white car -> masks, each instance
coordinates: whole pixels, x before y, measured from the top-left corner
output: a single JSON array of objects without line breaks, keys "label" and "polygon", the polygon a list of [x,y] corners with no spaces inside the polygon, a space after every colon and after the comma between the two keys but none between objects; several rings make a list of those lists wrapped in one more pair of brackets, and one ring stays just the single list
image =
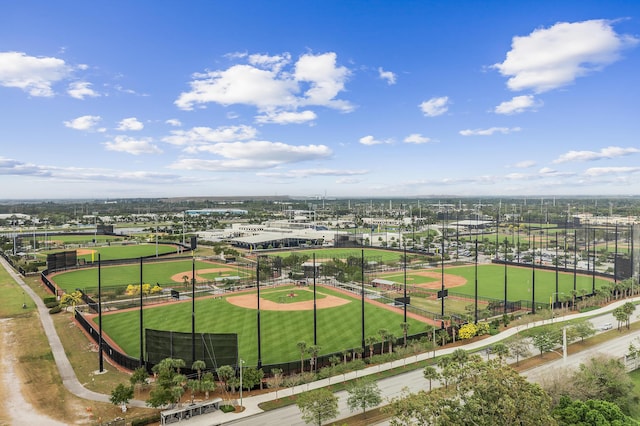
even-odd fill
[{"label": "white car", "polygon": [[603,324],[598,328],[602,331],[611,330],[613,327],[612,323],[606,323],[604,324]]}]

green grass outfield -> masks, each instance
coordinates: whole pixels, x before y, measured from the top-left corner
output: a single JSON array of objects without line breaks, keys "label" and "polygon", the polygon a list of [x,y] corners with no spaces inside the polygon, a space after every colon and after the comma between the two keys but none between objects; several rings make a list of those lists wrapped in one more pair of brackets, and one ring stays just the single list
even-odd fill
[{"label": "green grass outfield", "polygon": [[[103,235],[86,234],[82,235],[70,235],[51,233],[46,236],[46,241],[55,241],[64,244],[70,244],[93,243],[95,239],[97,244],[121,240],[125,240],[125,236]],[[37,235],[36,240],[40,243],[45,241],[45,235]],[[43,232],[39,230],[38,232]]]},{"label": "green grass outfield", "polygon": [[[313,310],[295,311],[282,311],[260,310],[261,326],[262,360],[263,364],[268,364],[300,360],[300,354],[296,344],[300,341],[305,341],[309,347],[313,342]],[[214,299],[196,299],[196,332],[221,333],[239,333],[239,354],[250,365],[257,365],[257,310],[234,306],[224,298]],[[317,337],[322,355],[361,346],[361,300],[324,287],[317,287],[317,293],[337,296],[350,300],[350,303],[337,307],[317,310]],[[103,315],[103,330],[131,356],[139,358],[139,310],[134,310],[115,314]],[[144,309],[144,328],[191,333],[191,301]],[[403,320],[402,312],[397,313],[365,302],[365,336],[377,336],[379,330],[384,328],[398,336],[402,336],[401,324]],[[409,333],[418,333],[425,329],[424,323],[408,318],[410,324]]]},{"label": "green grass outfield", "polygon": [[[142,269],[143,273],[143,282],[151,284],[159,283],[163,286],[172,285],[181,286],[182,283],[173,283],[170,278],[176,274],[183,273],[191,275],[192,267],[192,260],[183,260],[179,261],[171,261],[147,263],[143,263]],[[60,287],[69,291],[78,288],[90,290],[97,289],[98,285],[98,268],[87,268],[56,274],[49,278]],[[140,283],[140,264],[101,267],[101,285],[105,287],[122,286]],[[218,268],[228,268],[231,275],[244,276],[247,271],[241,270],[237,267],[220,263],[207,262],[195,260],[196,276],[199,270]]]},{"label": "green grass outfield", "polygon": [[[271,253],[270,256],[287,257],[293,254],[309,256],[310,260],[315,253],[316,259],[331,259],[336,258],[345,260],[350,256],[361,258],[362,256],[362,249],[352,248],[329,248],[325,249],[315,249],[291,250],[275,253]],[[368,249],[364,249],[364,253],[365,261],[371,258],[379,258],[384,262],[393,262],[400,261],[403,257],[403,253],[399,251],[396,252],[388,250]]]},{"label": "green grass outfield", "polygon": [[[94,254],[77,255],[79,259],[83,258],[88,262],[97,261],[99,253],[101,260],[132,259],[149,256],[154,256],[156,253],[156,244],[135,244],[133,245],[125,245],[103,246],[87,248],[87,250],[95,250]],[[177,248],[175,245],[163,244],[157,244],[157,254],[162,255],[170,253],[177,253]]]},{"label": "green grass outfield", "polygon": [[[504,265],[492,265],[479,265],[477,269],[478,277],[478,295],[500,300],[504,299],[504,282],[505,274]],[[532,268],[507,266],[507,300],[531,300],[531,292],[533,273]],[[535,300],[539,303],[548,304],[555,290],[556,275],[555,271],[535,269]],[[465,266],[461,267],[445,268],[445,273],[464,277],[468,282],[462,286],[451,287],[449,291],[469,295],[473,297],[475,293],[475,266]],[[570,296],[573,289],[574,273],[558,273],[558,292]],[[591,294],[592,286],[592,275],[576,275],[576,286],[579,296],[581,288]],[[415,274],[412,270],[407,272],[408,284],[416,283],[425,278]],[[595,282],[596,288],[607,285],[612,281],[596,277]],[[396,277],[395,281],[403,284],[404,280],[398,280],[398,273],[387,275],[391,277]],[[428,270],[432,272],[441,273],[441,268]],[[378,278],[387,279],[392,279],[383,274]]]}]

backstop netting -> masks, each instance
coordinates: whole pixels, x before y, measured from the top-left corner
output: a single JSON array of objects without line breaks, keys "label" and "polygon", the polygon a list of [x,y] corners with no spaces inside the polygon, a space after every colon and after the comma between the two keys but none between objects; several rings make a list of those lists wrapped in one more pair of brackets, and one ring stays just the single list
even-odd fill
[{"label": "backstop netting", "polygon": [[[195,337],[190,333],[149,329],[145,329],[146,361],[154,365],[166,358],[176,358],[184,360],[186,365],[190,366],[196,360],[201,360],[205,362],[208,368],[216,368],[223,365],[236,365],[238,357],[238,339],[237,334],[229,333],[224,334],[218,333],[195,333]],[[193,356],[195,346],[195,360]]]},{"label": "backstop netting", "polygon": [[636,285],[639,282],[640,272],[640,225],[632,225],[631,238],[631,252],[632,276]]}]

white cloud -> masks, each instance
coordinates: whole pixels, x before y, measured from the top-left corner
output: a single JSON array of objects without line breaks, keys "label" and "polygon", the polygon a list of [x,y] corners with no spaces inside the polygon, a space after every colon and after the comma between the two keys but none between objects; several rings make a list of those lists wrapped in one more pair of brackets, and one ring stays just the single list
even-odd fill
[{"label": "white cloud", "polygon": [[195,127],[189,130],[177,130],[171,131],[171,135],[162,139],[162,141],[175,145],[182,146],[190,146],[224,142],[231,142],[247,140],[255,138],[257,134],[256,128],[248,126],[243,125],[239,126],[235,126],[221,127],[214,129],[207,127]]},{"label": "white cloud", "polygon": [[489,136],[495,133],[508,134],[513,132],[517,132],[522,129],[518,127],[511,128],[501,127],[492,127],[487,129],[468,129],[460,131],[459,133],[464,136]]},{"label": "white cloud", "polygon": [[512,91],[531,90],[540,93],[570,84],[577,78],[600,69],[619,59],[621,50],[638,43],[638,39],[628,35],[617,35],[611,26],[611,22],[606,20],[589,20],[575,23],[561,22],[549,28],[537,29],[527,36],[517,36],[513,38],[511,49],[503,62],[492,65],[503,75],[509,77],[507,85]]},{"label": "white cloud", "polygon": [[96,97],[100,96],[100,94],[91,89],[92,84],[88,82],[74,82],[69,85],[67,92],[71,97],[82,100],[86,97]]},{"label": "white cloud", "polygon": [[629,174],[636,173],[640,172],[640,167],[596,167],[587,169],[584,173],[586,176],[595,177],[606,175],[617,174]]},{"label": "white cloud", "polygon": [[53,84],[70,76],[72,68],[66,64],[64,60],[51,57],[39,57],[29,56],[22,52],[10,51],[12,52],[0,52],[0,86],[18,88],[23,90],[32,96],[43,97],[50,97],[54,95]]},{"label": "white cloud", "polygon": [[[354,108],[350,103],[336,98],[343,89],[350,72],[346,67],[336,66],[336,54],[332,52],[318,55],[308,54],[302,55],[291,67],[289,53],[277,56],[257,55],[236,55],[234,59],[249,59],[249,64],[236,64],[227,69],[195,74],[190,84],[190,90],[182,93],[174,103],[181,109],[190,110],[197,106],[203,106],[208,103],[217,103],[223,105],[242,104],[255,106],[260,112],[279,113],[283,111],[293,111],[302,106],[323,106],[347,112]],[[288,64],[290,69],[283,70]]]},{"label": "white cloud", "polygon": [[542,105],[542,101],[538,101],[531,95],[525,95],[513,97],[510,101],[506,101],[496,106],[494,112],[497,114],[502,114],[507,115],[518,114],[530,109],[538,108]]},{"label": "white cloud", "polygon": [[349,170],[327,169],[296,169],[285,172],[260,172],[255,174],[259,176],[271,178],[288,178],[292,179],[299,178],[305,178],[311,176],[353,176],[366,174],[370,172],[366,170]]},{"label": "white cloud", "polygon": [[396,82],[396,74],[390,71],[384,71],[382,67],[378,68],[379,76],[381,79],[386,80],[388,85],[394,85]]},{"label": "white cloud", "polygon": [[[199,153],[199,158],[187,158],[179,160],[170,166],[174,169],[216,171],[231,171],[254,170],[273,168],[287,164],[320,159],[325,159],[331,156],[332,152],[327,146],[321,145],[295,146],[277,142],[261,141],[222,143],[213,145],[201,146],[194,148]],[[200,159],[202,153],[218,154],[224,159]]]},{"label": "white cloud", "polygon": [[141,130],[145,127],[142,122],[138,121],[138,119],[134,117],[129,117],[131,118],[126,118],[120,121],[118,125],[117,130],[122,131],[137,131]]},{"label": "white cloud", "polygon": [[432,142],[430,138],[423,136],[420,134],[415,133],[408,136],[404,139],[405,144],[406,143],[421,144]]},{"label": "white cloud", "polygon": [[373,136],[369,135],[359,139],[359,143],[363,145],[372,146],[372,145],[387,144],[392,143],[392,140],[378,140],[373,137]]},{"label": "white cloud", "polygon": [[535,166],[536,164],[536,162],[532,160],[525,160],[514,164],[513,167],[516,168],[530,168]]},{"label": "white cloud", "polygon": [[448,108],[449,98],[446,96],[442,97],[432,98],[430,100],[422,102],[419,106],[425,116],[432,117],[438,116],[443,114],[447,112]]},{"label": "white cloud", "polygon": [[553,163],[577,162],[594,161],[604,159],[611,159],[629,155],[640,152],[640,149],[634,148],[626,148],[612,146],[601,149],[600,151],[570,151],[560,156],[560,157],[553,161]]},{"label": "white cloud", "polygon": [[177,119],[169,119],[164,122],[167,124],[174,127],[181,127],[182,125],[181,121]]},{"label": "white cloud", "polygon": [[299,112],[290,112],[286,111],[280,112],[270,112],[256,117],[256,122],[263,124],[273,123],[274,124],[299,124],[315,120],[318,116],[312,111],[307,110]]},{"label": "white cloud", "polygon": [[78,117],[72,120],[63,122],[66,127],[71,128],[77,130],[91,130],[95,126],[101,121],[101,117],[99,116],[86,115],[84,116]]},{"label": "white cloud", "polygon": [[162,150],[152,143],[152,138],[143,138],[137,139],[122,135],[114,137],[113,141],[107,142],[105,144],[106,149],[110,151],[115,151],[128,153],[133,155],[148,154],[157,154],[162,153]]}]

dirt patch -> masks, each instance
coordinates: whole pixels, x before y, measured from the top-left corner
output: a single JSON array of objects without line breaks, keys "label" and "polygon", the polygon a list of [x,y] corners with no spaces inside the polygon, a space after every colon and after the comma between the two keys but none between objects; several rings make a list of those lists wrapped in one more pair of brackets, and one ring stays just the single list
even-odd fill
[{"label": "dirt patch", "polygon": [[[219,268],[200,269],[196,271],[196,281],[207,281],[208,279],[203,277],[199,275],[199,273],[203,274],[216,273],[231,273],[235,271],[234,269],[225,267],[217,267]],[[180,273],[174,274],[171,278],[172,281],[179,283],[184,283],[183,277],[187,277],[189,281],[193,279],[192,271],[186,271]]]},{"label": "dirt patch", "polygon": [[90,255],[96,253],[96,250],[90,249],[76,249],[77,256],[88,255]]},{"label": "dirt patch", "polygon": [[15,343],[14,331],[12,329],[10,320],[0,320],[2,331],[0,338],[3,350],[0,362],[0,393],[3,403],[3,408],[0,413],[0,424],[36,424],[57,426],[58,425],[63,426],[68,423],[59,422],[38,413],[33,405],[26,400],[23,394],[22,381],[16,374],[16,366],[19,364],[16,358],[16,354],[11,349]]},{"label": "dirt patch", "polygon": [[[289,303],[279,303],[260,298],[260,310],[287,311],[310,310],[314,308],[314,304],[313,300]],[[257,309],[257,298],[255,294],[247,294],[235,296],[227,297],[226,300],[233,305],[249,309]],[[323,309],[335,307],[350,303],[349,300],[335,296],[323,294],[324,297],[316,300],[316,309]]]},{"label": "dirt patch", "polygon": [[[423,271],[413,272],[414,275],[416,275],[438,279],[436,281],[420,284],[413,284],[417,287],[432,289],[440,289],[442,286],[442,280],[443,276],[441,272]],[[458,275],[444,273],[444,284],[446,288],[461,286],[467,283],[466,279]]]}]

